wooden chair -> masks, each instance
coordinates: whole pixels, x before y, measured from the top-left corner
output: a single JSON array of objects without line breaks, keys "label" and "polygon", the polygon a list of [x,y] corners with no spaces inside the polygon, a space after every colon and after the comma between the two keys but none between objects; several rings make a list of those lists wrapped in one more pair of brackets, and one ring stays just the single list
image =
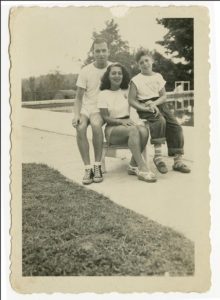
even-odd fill
[{"label": "wooden chair", "polygon": [[[102,172],[105,173],[107,172],[105,160],[106,155],[108,157],[117,157],[117,151],[120,150],[125,150],[125,149],[129,150],[128,146],[126,144],[124,145],[108,145],[108,143],[106,142],[104,142],[103,147],[101,163],[102,161]],[[142,154],[145,160],[147,160],[147,146],[146,146]]]},{"label": "wooden chair", "polygon": [[[102,170],[104,174],[106,171],[105,157],[117,157],[117,151],[119,150],[123,150],[127,149],[128,151],[128,147],[127,144],[123,145],[112,145],[108,146],[107,142],[104,142],[103,147],[101,163],[102,161]],[[148,124],[146,120],[140,120],[136,111],[134,108],[130,108],[130,115],[133,121],[134,121],[138,124],[143,124],[144,121],[146,127],[148,127]],[[147,144],[142,154],[146,162],[147,160]]]}]

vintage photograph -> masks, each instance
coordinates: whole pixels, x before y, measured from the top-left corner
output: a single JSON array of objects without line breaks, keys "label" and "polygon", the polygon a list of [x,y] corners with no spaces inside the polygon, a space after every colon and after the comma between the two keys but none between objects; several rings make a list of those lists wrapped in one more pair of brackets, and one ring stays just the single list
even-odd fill
[{"label": "vintage photograph", "polygon": [[[111,284],[102,291],[114,290],[114,281],[122,280],[121,291],[131,291],[130,279],[134,279],[134,290],[201,291],[208,288],[210,279],[209,260],[209,233],[208,124],[209,113],[208,104],[209,89],[208,82],[208,44],[208,15],[206,9],[199,7],[166,7],[71,7],[15,7],[10,12],[11,55],[12,157],[12,235],[16,236],[12,242],[12,279],[15,290],[21,283],[21,291],[51,291],[45,280],[59,279],[66,280],[92,280],[106,279]],[[53,291],[63,290],[54,280]],[[146,280],[152,280],[152,286],[146,287]],[[83,283],[80,290],[88,291]]]}]

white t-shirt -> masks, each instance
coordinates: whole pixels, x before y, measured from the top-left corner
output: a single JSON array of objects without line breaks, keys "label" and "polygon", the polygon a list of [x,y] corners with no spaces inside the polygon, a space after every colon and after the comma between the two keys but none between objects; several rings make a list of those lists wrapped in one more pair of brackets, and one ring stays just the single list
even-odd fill
[{"label": "white t-shirt", "polygon": [[127,116],[131,115],[130,114],[130,110],[128,100],[128,90],[122,90],[120,89],[116,91],[109,90],[105,90],[101,91],[100,92],[98,96],[98,108],[104,108],[108,109],[108,110],[110,117],[115,118],[119,118]]},{"label": "white t-shirt", "polygon": [[164,87],[166,82],[163,78],[161,74],[157,73],[153,73],[152,75],[144,75],[140,73],[138,75],[134,76],[131,80],[135,85],[137,89],[137,98],[138,100],[142,100],[149,99],[155,97],[159,97],[159,91]]},{"label": "white t-shirt", "polygon": [[86,89],[83,98],[83,105],[97,105],[97,97],[100,90],[99,90],[101,82],[101,79],[107,69],[108,65],[112,63],[108,62],[106,67],[102,69],[96,68],[93,63],[90,64],[84,67],[79,74],[76,85],[79,87]]}]

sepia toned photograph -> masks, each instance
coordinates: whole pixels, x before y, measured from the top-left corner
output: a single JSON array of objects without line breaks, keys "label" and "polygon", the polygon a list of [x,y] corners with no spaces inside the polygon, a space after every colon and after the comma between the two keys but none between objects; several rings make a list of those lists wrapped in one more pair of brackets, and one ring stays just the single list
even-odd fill
[{"label": "sepia toned photograph", "polygon": [[12,131],[11,136],[12,190],[12,267],[11,282],[14,289],[20,293],[41,292],[89,292],[182,291],[201,292],[207,290],[210,284],[209,256],[210,252],[209,237],[209,122],[208,9],[201,7],[124,7],[34,7],[14,7],[10,13],[10,56],[11,62],[10,79],[11,87]]}]

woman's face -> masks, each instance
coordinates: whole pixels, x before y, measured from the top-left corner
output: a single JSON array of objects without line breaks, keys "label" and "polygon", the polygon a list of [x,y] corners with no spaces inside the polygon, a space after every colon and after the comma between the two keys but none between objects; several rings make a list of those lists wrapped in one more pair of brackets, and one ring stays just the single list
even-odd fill
[{"label": "woman's face", "polygon": [[123,75],[121,67],[117,66],[112,66],[109,74],[109,78],[111,85],[111,86],[116,87],[120,87],[121,83],[122,83]]}]

